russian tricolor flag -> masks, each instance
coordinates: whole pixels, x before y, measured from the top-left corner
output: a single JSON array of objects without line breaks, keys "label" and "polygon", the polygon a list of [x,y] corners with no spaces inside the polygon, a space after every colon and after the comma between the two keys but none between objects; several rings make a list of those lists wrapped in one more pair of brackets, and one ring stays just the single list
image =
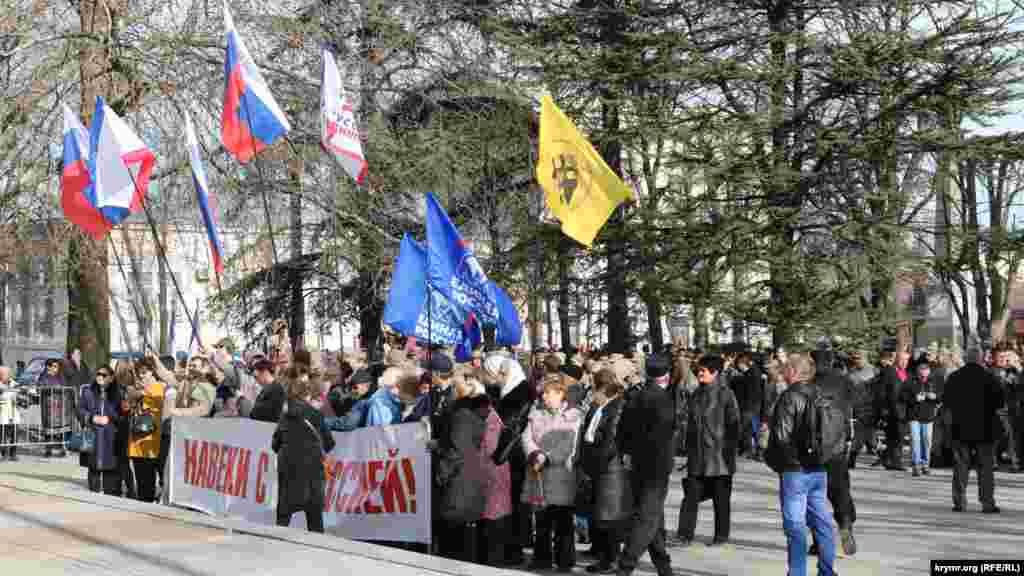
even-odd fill
[{"label": "russian tricolor flag", "polygon": [[193,181],[195,187],[197,203],[204,222],[210,246],[211,256],[215,270],[218,275],[223,273],[223,249],[217,228],[216,209],[213,199],[209,193],[208,183],[201,157],[198,143],[190,116],[186,114],[186,136],[192,173]]},{"label": "russian tricolor flag", "polygon": [[100,241],[107,233],[111,227],[96,207],[96,199],[87,161],[89,157],[89,140],[88,133],[77,116],[64,104],[63,109],[63,156],[61,205],[66,218],[95,239]]},{"label": "russian tricolor flag", "polygon": [[155,156],[123,120],[103,101],[102,97],[97,97],[96,106],[90,133],[90,153],[87,160],[94,190],[94,204],[110,226],[117,225],[131,213],[141,210],[155,160]]},{"label": "russian tricolor flag", "polygon": [[284,114],[271,94],[258,69],[235,28],[226,3],[224,7],[224,17],[227,39],[227,51],[225,65],[226,80],[222,116],[221,136],[224,147],[242,163],[247,162],[263,149],[272,144],[290,130],[290,126]]}]

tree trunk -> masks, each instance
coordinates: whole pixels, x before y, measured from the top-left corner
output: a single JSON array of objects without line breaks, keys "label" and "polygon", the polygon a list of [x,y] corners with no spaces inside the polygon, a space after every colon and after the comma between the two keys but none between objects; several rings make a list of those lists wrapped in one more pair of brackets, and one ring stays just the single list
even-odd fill
[{"label": "tree trunk", "polygon": [[8,273],[5,266],[0,271],[0,365],[4,365],[4,352],[7,342],[7,335],[8,331],[6,318],[7,308],[8,282]]},{"label": "tree trunk", "polygon": [[[94,367],[108,362],[110,352],[110,320],[108,258],[105,242],[97,242],[75,229],[69,240],[68,250],[71,269],[68,280],[67,352],[79,349],[85,362]],[[102,73],[111,68],[110,47],[98,42],[85,42],[79,47],[80,87],[80,116],[85,125],[90,125],[96,96],[105,92],[105,86],[101,85]],[[103,38],[109,38],[113,24],[103,3],[97,0],[81,0],[78,4],[81,32]]]},{"label": "tree trunk", "polygon": [[[620,205],[613,213],[606,225],[610,230],[608,245],[608,279],[607,283],[608,301],[607,323],[608,327],[608,350],[613,353],[625,353],[632,343],[633,336],[630,332],[628,313],[628,296],[625,278],[627,264],[625,255],[626,247],[624,224],[624,207]],[[622,144],[617,141],[609,141],[602,146],[601,154],[608,165],[618,176],[622,177]],[[614,134],[619,130],[619,117],[618,110],[608,103],[602,103],[604,123],[607,132]]]},{"label": "tree trunk", "polygon": [[557,260],[559,279],[557,308],[559,317],[560,337],[562,351],[569,350],[572,346],[570,313],[570,287],[569,266],[572,259],[572,241],[563,235],[559,241]]},{"label": "tree trunk", "polygon": [[[774,208],[786,206],[786,184],[782,179],[787,157],[787,133],[784,125],[786,98],[786,84],[787,22],[790,3],[780,1],[771,6],[768,11],[769,30],[771,35],[769,44],[772,63],[772,75],[770,103],[771,141],[771,180],[769,184],[770,196],[767,203]],[[784,311],[788,304],[786,292],[786,279],[790,272],[785,267],[774,261],[770,269],[771,281],[770,286],[772,307],[779,311]],[[793,328],[786,320],[785,314],[778,314],[776,324],[773,328],[773,344],[776,348],[784,346],[793,336]],[[776,243],[775,253],[781,255],[791,251],[791,244],[781,237]]]},{"label": "tree trunk", "polygon": [[978,236],[980,229],[979,216],[977,206],[977,162],[971,158],[963,162],[964,206],[967,210],[967,220],[965,224],[966,237],[974,243],[974,248],[970,250],[970,265],[975,293],[977,315],[975,331],[978,336],[983,341],[988,339],[991,333],[991,318],[989,312],[988,285],[983,264],[980,253],[980,243]]},{"label": "tree trunk", "polygon": [[662,329],[662,308],[660,300],[657,296],[652,295],[645,299],[647,310],[649,337],[652,353],[657,353],[661,351],[664,345],[664,337]]},{"label": "tree trunk", "polygon": [[301,179],[303,171],[303,162],[301,158],[296,158],[289,161],[289,175],[292,182],[291,188],[290,211],[290,245],[291,260],[293,264],[290,281],[290,337],[293,350],[304,349],[305,325],[306,318],[302,275],[299,265],[303,250],[302,233],[302,188]]},{"label": "tree trunk", "polygon": [[553,316],[551,306],[551,301],[548,294],[546,292],[544,295],[545,317],[545,321],[547,329],[547,347],[552,350],[555,347],[554,328]]}]

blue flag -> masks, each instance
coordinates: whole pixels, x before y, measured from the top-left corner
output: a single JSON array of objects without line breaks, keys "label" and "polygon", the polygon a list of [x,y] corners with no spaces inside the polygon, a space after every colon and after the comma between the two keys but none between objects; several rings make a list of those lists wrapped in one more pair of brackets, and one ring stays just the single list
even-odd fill
[{"label": "blue flag", "polygon": [[443,294],[433,289],[430,296],[430,313],[427,312],[427,282],[426,265],[427,255],[425,250],[406,233],[401,243],[399,255],[392,276],[391,285],[383,316],[384,323],[405,336],[413,336],[420,340],[443,345],[456,345],[462,342],[463,323],[462,317]]},{"label": "blue flag", "polygon": [[455,349],[455,357],[456,361],[461,363],[468,362],[472,359],[472,353],[481,343],[483,339],[481,330],[474,314],[469,312],[462,327],[462,332],[461,339]]},{"label": "blue flag", "polygon": [[498,312],[493,288],[477,259],[434,196],[429,191],[426,195],[426,232],[429,255],[429,280],[431,285],[443,294],[452,302],[466,311],[475,313],[478,320],[487,325],[493,325],[497,322]]},{"label": "blue flag", "polygon": [[494,284],[493,289],[495,294],[498,312],[498,318],[495,337],[496,343],[501,346],[517,346],[521,343],[522,337],[522,326],[517,309],[508,294],[501,288]]}]

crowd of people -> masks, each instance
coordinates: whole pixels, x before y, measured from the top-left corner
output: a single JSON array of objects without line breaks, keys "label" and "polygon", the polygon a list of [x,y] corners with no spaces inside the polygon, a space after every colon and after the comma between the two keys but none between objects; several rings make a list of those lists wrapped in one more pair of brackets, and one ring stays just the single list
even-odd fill
[{"label": "crowd of people", "polygon": [[[248,418],[277,424],[271,444],[279,459],[278,524],[288,525],[294,512],[305,512],[308,529],[323,532],[324,470],[321,457],[334,447],[331,433],[420,421],[429,426],[433,476],[431,553],[494,566],[522,566],[532,548],[531,570],[573,571],[579,543],[589,544],[587,573],[631,574],[646,550],[660,576],[672,573],[669,547],[687,547],[694,541],[700,503],[711,499],[714,512],[713,546],[730,542],[731,498],[738,457],[761,461],[777,474],[790,576],[805,575],[808,555],[817,557],[819,574],[833,574],[837,546],[850,556],[858,551],[853,531],[856,515],[849,472],[863,452],[875,453],[878,465],[904,474],[904,441],[910,439],[910,475],[928,475],[937,458],[953,465],[953,511],[965,512],[967,475],[976,466],[982,513],[996,513],[993,471],[999,460],[1020,472],[1024,409],[1019,355],[1004,345],[987,353],[972,347],[964,355],[941,349],[882,351],[873,363],[866,352],[839,353],[826,346],[804,353],[715,353],[671,347],[655,353],[611,354],[573,350],[535,353],[528,367],[509,351],[477,351],[469,362],[458,364],[443,350],[407,349],[399,343],[376,364],[344,357],[317,364],[305,350],[251,354],[237,362],[229,340],[168,367],[155,354],[98,368],[78,392],[76,415],[91,433],[90,448],[79,453],[91,490],[153,502],[160,499],[166,480],[165,465],[173,416]],[[666,533],[664,515],[670,477],[681,455],[684,496],[675,532]],[[9,386],[10,371],[0,367],[0,394]],[[833,520],[839,529],[839,543],[833,539]]]}]

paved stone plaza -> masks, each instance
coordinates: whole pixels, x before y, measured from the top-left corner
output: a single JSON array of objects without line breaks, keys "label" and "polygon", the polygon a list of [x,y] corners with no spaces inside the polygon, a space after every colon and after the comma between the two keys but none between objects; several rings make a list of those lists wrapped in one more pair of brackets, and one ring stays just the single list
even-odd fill
[{"label": "paved stone plaza", "polygon": [[[281,528],[232,523],[229,531],[223,522],[196,513],[91,494],[84,487],[84,473],[73,458],[54,462],[27,456],[17,463],[0,463],[0,548],[5,568],[19,574],[291,574],[364,574],[382,568],[390,575],[415,574],[512,574],[520,572],[497,570]],[[905,474],[863,467],[853,471],[854,493],[858,510],[856,533],[860,550],[855,559],[840,559],[839,568],[844,576],[884,574],[927,574],[930,558],[1024,558],[1024,475],[997,473],[997,501],[1004,513],[983,516],[975,499],[967,514],[951,512],[950,470],[937,470],[929,477],[913,478]],[[672,551],[674,569],[681,576],[722,576],[744,574],[785,574],[784,546],[775,477],[761,464],[742,460],[736,477],[733,499],[732,545],[709,548],[714,518],[710,502],[702,505],[697,531],[699,544],[688,549]],[[669,528],[674,530],[682,493],[675,475],[666,515]],[[637,573],[654,573],[646,556]],[[972,483],[970,497],[976,496],[976,486]]]}]

